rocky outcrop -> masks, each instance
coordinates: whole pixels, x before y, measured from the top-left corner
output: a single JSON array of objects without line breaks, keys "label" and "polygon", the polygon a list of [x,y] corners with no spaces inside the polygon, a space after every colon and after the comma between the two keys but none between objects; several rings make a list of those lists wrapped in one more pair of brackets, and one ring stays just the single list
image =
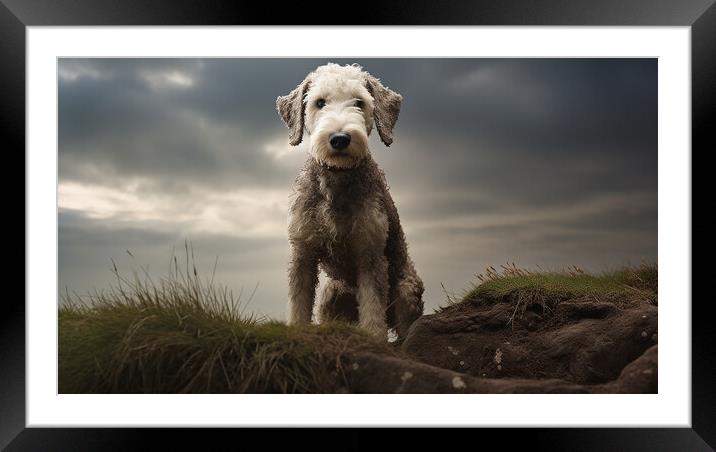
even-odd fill
[{"label": "rocky outcrop", "polygon": [[408,359],[369,353],[344,357],[344,388],[341,392],[361,393],[656,393],[658,388],[657,371],[657,346],[653,345],[641,356],[625,367],[617,379],[605,384],[593,385],[582,385],[559,379],[479,378],[471,375],[440,368]]},{"label": "rocky outcrop", "polygon": [[[350,364],[356,367],[347,373],[357,387],[368,392],[582,392],[657,393],[657,307],[647,303],[622,306],[594,301],[563,301],[551,307],[531,306],[518,316],[515,304],[464,302],[451,306],[435,314],[423,316],[414,323],[401,347],[409,359],[362,356]],[[383,382],[370,383],[371,375],[382,375]],[[451,384],[456,378],[463,383]]]},{"label": "rocky outcrop", "polygon": [[522,379],[485,379],[429,365],[411,360],[376,354],[363,354],[348,358],[345,373],[347,383],[353,393],[587,393],[589,389],[565,381],[552,379],[539,381]]}]

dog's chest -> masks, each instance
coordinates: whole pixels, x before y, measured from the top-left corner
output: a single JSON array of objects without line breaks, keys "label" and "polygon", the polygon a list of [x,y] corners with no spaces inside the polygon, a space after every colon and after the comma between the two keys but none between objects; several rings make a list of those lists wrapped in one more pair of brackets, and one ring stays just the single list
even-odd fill
[{"label": "dog's chest", "polygon": [[322,241],[327,247],[332,248],[342,245],[346,245],[352,242],[354,232],[361,222],[365,220],[361,214],[362,210],[362,205],[356,200],[346,200],[324,199],[320,202],[316,212],[315,227]]},{"label": "dog's chest", "polygon": [[355,178],[328,178],[319,180],[318,190],[320,194],[315,225],[318,230],[326,253],[334,255],[348,255],[367,246],[366,235],[384,234],[381,215],[379,210],[375,192],[371,190]]},{"label": "dog's chest", "polygon": [[342,172],[329,171],[310,163],[305,173],[297,180],[296,197],[290,208],[289,227],[289,239],[294,242],[301,242],[319,253],[323,259],[335,261],[337,265],[346,265],[359,255],[375,256],[384,253],[388,232],[388,218],[380,174],[368,160],[365,165],[352,171]]}]

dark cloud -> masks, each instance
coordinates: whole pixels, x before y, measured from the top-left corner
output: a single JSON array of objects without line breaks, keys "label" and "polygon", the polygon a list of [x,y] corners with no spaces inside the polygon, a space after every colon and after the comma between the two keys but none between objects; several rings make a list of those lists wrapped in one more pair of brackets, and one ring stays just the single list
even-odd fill
[{"label": "dark cloud", "polygon": [[[276,214],[283,204],[270,211],[251,210],[254,200],[260,204],[288,190],[306,155],[300,150],[288,151],[286,130],[275,111],[275,98],[292,90],[310,70],[325,62],[358,63],[405,97],[393,144],[388,150],[375,136],[371,137],[372,152],[385,171],[405,225],[418,268],[428,283],[427,297],[440,298],[440,281],[463,287],[482,266],[511,259],[525,265],[582,265],[598,269],[656,257],[657,206],[657,59],[472,59],[61,59],[59,63],[59,183],[87,187],[74,197],[75,207],[60,212],[60,283],[82,288],[108,281],[99,273],[111,257],[133,247],[156,265],[167,260],[172,248],[191,235],[206,256],[220,255],[225,266],[222,275],[233,285],[238,274],[283,281],[266,289],[267,311],[279,316],[284,302],[285,240],[275,232],[283,228]],[[191,216],[200,214],[231,225],[264,221],[273,235],[207,231],[191,227]],[[82,210],[81,197],[103,189],[101,214]],[[143,216],[130,215],[133,204],[149,203]],[[227,193],[235,196],[217,201],[213,197]],[[151,202],[163,213],[152,216]],[[234,198],[242,202],[231,213]]]},{"label": "dark cloud", "polygon": [[[397,60],[367,59],[359,62],[405,96],[404,105],[396,134],[399,140],[411,138],[411,158],[417,158],[416,152],[434,153],[435,148],[450,148],[450,159],[458,169],[477,170],[482,167],[491,174],[513,171],[518,178],[530,171],[537,179],[546,171],[552,180],[552,171],[539,167],[545,162],[571,172],[584,161],[591,168],[605,168],[593,177],[603,180],[615,166],[631,171],[630,186],[653,184],[656,171],[656,59],[483,60]],[[286,133],[274,110],[275,97],[292,89],[308,71],[325,60],[308,59],[120,60],[63,60],[60,64],[65,71],[91,74],[72,80],[60,79],[60,142],[62,175],[87,166],[88,158],[104,172],[119,171],[117,176],[138,175],[188,179],[206,183],[208,173],[212,182],[254,183],[252,175],[285,177],[260,150],[267,140]],[[147,76],[178,71],[193,79],[191,88],[172,87],[153,91]],[[450,173],[459,182],[470,175]]]}]

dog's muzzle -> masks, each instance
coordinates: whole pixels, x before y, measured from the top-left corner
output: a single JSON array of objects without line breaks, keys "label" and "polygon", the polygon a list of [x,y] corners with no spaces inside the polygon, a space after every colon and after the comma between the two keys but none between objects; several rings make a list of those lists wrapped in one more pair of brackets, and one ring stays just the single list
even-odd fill
[{"label": "dog's muzzle", "polygon": [[342,151],[350,145],[351,140],[351,136],[347,133],[341,132],[332,133],[329,138],[329,142],[331,146],[334,151]]}]

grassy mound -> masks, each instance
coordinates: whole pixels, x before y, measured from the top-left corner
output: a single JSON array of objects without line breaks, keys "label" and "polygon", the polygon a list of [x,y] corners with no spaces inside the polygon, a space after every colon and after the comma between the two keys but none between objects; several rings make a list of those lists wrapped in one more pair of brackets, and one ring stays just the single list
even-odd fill
[{"label": "grassy mound", "polygon": [[227,291],[213,285],[211,281],[201,282],[194,269],[194,273],[177,271],[155,285],[148,276],[130,281],[118,276],[118,287],[86,297],[67,298],[59,310],[59,393],[295,393],[332,392],[345,387],[340,357],[349,352],[372,351],[394,354],[393,347],[375,340],[352,326],[340,323],[291,327],[281,323],[242,316],[238,304]]},{"label": "grassy mound", "polygon": [[[213,278],[203,281],[199,277],[187,247],[186,269],[181,271],[175,257],[168,276],[155,284],[148,274],[127,279],[114,270],[118,284],[107,291],[84,296],[67,296],[59,310],[59,393],[315,393],[352,392],[344,368],[344,359],[365,351],[398,357],[405,356],[392,345],[375,339],[353,326],[342,323],[294,326],[244,315],[238,302],[230,292],[213,283]],[[657,268],[652,264],[594,276],[575,268],[562,272],[532,272],[512,266],[504,266],[500,272],[491,267],[484,275],[477,275],[480,282],[459,299],[450,299],[451,304],[467,307],[467,303],[515,303],[510,322],[535,303],[547,311],[563,301],[585,301],[608,302],[622,305],[632,303],[657,303]]]},{"label": "grassy mound", "polygon": [[503,265],[499,271],[492,267],[488,267],[485,273],[477,275],[479,283],[475,285],[460,298],[448,297],[448,307],[461,303],[510,303],[515,305],[515,317],[521,314],[531,306],[538,305],[545,311],[551,311],[559,303],[567,301],[578,302],[600,302],[613,303],[619,306],[625,306],[636,303],[646,303],[657,304],[658,280],[657,266],[653,264],[643,264],[637,267],[627,267],[619,270],[596,275],[589,274],[575,266],[562,271],[546,271],[534,272],[511,265]]}]

